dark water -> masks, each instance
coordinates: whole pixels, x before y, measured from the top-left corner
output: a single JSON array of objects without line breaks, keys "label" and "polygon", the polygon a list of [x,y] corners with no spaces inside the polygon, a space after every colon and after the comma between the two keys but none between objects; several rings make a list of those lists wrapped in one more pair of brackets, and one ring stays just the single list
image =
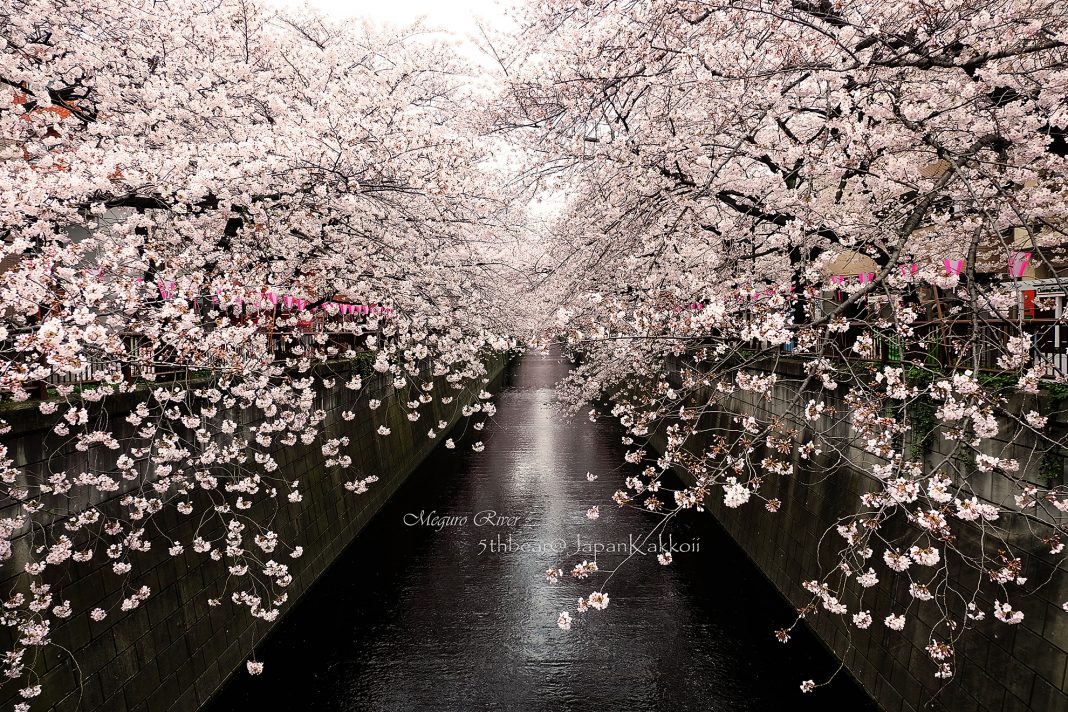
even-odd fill
[{"label": "dark water", "polygon": [[[775,641],[771,631],[792,621],[791,610],[709,517],[694,515],[672,529],[674,542],[699,542],[699,552],[677,556],[670,567],[659,566],[654,555],[635,556],[608,584],[609,608],[577,616],[574,602],[599,587],[601,578],[547,584],[543,572],[553,564],[568,569],[580,559],[551,551],[560,539],[573,551],[577,540],[610,544],[643,534],[654,521],[640,511],[617,509],[609,499],[625,476],[619,432],[605,421],[562,421],[550,407],[553,384],[566,373],[567,363],[558,357],[530,353],[517,365],[498,401],[498,413],[485,430],[486,451],[440,449],[407,483],[318,584],[300,601],[256,654],[267,666],[260,678],[238,672],[211,706],[211,712],[246,710],[476,710],[637,712],[657,710],[875,710],[859,688],[841,672],[831,685],[806,695],[798,690],[801,679],[824,679],[838,667],[814,639],[799,629],[788,646]],[[421,513],[470,518],[464,526],[408,526]],[[488,509],[517,521],[476,527],[474,514]],[[560,610],[569,610],[577,621],[571,631],[560,630],[555,623]],[[591,523],[584,514],[592,504],[600,504],[602,516]],[[601,555],[602,568],[612,567],[622,556]],[[600,476],[592,483],[585,478],[587,470]]]}]

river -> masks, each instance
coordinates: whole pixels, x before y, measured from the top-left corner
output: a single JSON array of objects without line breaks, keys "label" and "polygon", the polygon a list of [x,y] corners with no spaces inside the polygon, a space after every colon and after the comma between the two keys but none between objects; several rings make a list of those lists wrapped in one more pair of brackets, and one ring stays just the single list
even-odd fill
[{"label": "river", "polygon": [[[788,645],[777,643],[772,632],[792,621],[792,610],[709,515],[694,514],[674,524],[671,534],[677,552],[671,565],[661,566],[653,554],[635,555],[608,583],[609,607],[577,615],[575,601],[597,588],[600,577],[548,584],[544,571],[554,564],[566,569],[586,557],[594,546],[621,549],[648,530],[654,520],[641,511],[617,508],[609,499],[627,474],[618,427],[606,420],[562,419],[553,407],[553,384],[566,374],[569,365],[560,355],[531,352],[514,365],[496,402],[499,410],[484,429],[485,451],[472,452],[470,432],[456,451],[440,448],[412,476],[316,585],[300,600],[256,653],[266,670],[256,678],[240,669],[209,706],[210,712],[257,710],[332,711],[554,711],[641,712],[659,710],[751,711],[806,710],[876,710],[864,693],[842,670],[829,685],[803,695],[798,686],[803,679],[824,680],[839,667],[814,637],[799,628]],[[556,625],[559,611],[570,610],[576,624],[567,632]],[[601,568],[611,568],[624,554],[600,554]],[[585,510],[599,504],[602,516],[590,522]]]}]

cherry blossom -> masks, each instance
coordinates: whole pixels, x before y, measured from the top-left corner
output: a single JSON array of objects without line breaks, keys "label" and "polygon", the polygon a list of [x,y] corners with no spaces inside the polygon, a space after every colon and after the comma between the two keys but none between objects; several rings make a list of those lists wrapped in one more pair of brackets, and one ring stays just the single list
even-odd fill
[{"label": "cherry blossom", "polygon": [[[611,498],[618,507],[642,507],[654,533],[695,512],[761,506],[769,518],[803,504],[806,489],[835,488],[845,466],[863,490],[852,506],[832,513],[826,533],[840,535],[831,556],[825,538],[807,542],[820,577],[796,582],[812,599],[797,621],[817,610],[851,616],[861,630],[880,617],[893,629],[916,625],[941,655],[974,629],[1019,622],[1016,604],[978,605],[1007,595],[1000,588],[1028,578],[1028,555],[1065,556],[1058,530],[1068,503],[1060,465],[1068,444],[1050,405],[1068,377],[1040,351],[1052,328],[1029,323],[1021,281],[1033,274],[1053,283],[1068,256],[1063,178],[1066,172],[1068,8],[1058,3],[904,2],[809,3],[751,0],[723,4],[554,0],[523,8],[521,41],[512,53],[495,44],[508,78],[495,106],[495,125],[523,151],[523,186],[560,204],[543,227],[546,239],[530,258],[542,278],[533,297],[550,319],[530,336],[537,345],[563,341],[578,363],[558,392],[572,413],[610,414],[624,429],[626,473]],[[647,508],[645,490],[671,470],[683,481]],[[909,592],[901,610],[875,610],[888,588]],[[932,675],[948,678],[954,667],[932,654]]]},{"label": "cherry blossom", "polygon": [[[514,328],[501,317],[517,290],[512,249],[523,212],[504,185],[471,107],[481,102],[468,65],[447,42],[426,42],[420,27],[383,29],[243,0],[151,2],[17,0],[0,12],[0,211],[5,229],[0,248],[0,396],[10,407],[31,400],[45,427],[87,463],[70,472],[54,461],[47,476],[17,465],[8,449],[0,447],[0,493],[10,514],[0,522],[0,559],[19,562],[25,584],[5,604],[5,619],[17,633],[13,654],[50,643],[56,623],[83,612],[50,592],[47,581],[78,576],[67,569],[102,559],[120,599],[88,612],[94,624],[139,608],[155,592],[133,584],[153,545],[174,557],[192,555],[231,574],[224,595],[199,603],[270,621],[279,617],[293,575],[286,564],[303,550],[271,529],[273,508],[305,506],[300,483],[281,479],[279,448],[319,447],[328,469],[342,473],[342,497],[365,493],[378,477],[362,472],[348,438],[328,431],[324,395],[336,398],[343,423],[364,415],[382,437],[392,432],[381,417],[385,401],[403,410],[406,422],[417,422],[436,399],[454,423],[464,402],[490,417],[485,360],[517,345]],[[201,524],[202,537],[159,541],[155,534],[172,510]],[[5,666],[9,684],[35,690],[33,665]],[[371,379],[397,395],[369,397],[364,381]],[[262,663],[248,661],[250,675],[262,672]],[[97,416],[117,408],[115,422]]]}]

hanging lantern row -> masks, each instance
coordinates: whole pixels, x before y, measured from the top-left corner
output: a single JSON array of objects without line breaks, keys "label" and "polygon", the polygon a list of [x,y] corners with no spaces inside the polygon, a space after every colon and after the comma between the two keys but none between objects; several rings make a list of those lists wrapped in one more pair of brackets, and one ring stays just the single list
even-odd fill
[{"label": "hanging lantern row", "polygon": [[[1012,277],[1018,279],[1022,277],[1028,266],[1032,252],[1012,252],[1008,260],[1008,271]],[[734,295],[734,302],[757,301],[762,297],[772,297],[779,292],[779,288],[770,285],[762,291],[756,290],[748,294],[740,294]],[[945,258],[943,264],[948,276],[959,276],[963,271],[966,260]],[[915,263],[899,265],[899,270],[902,277],[906,279],[914,277],[919,270],[919,265]],[[874,282],[876,272],[861,272],[856,275],[858,283],[862,285]],[[837,287],[841,287],[845,285],[852,275],[833,275],[829,278],[831,283]],[[676,309],[677,312],[687,309],[694,311],[702,310],[705,305],[699,302],[691,302],[687,306]],[[784,293],[794,293],[795,288],[792,284]]]},{"label": "hanging lantern row", "polygon": [[1030,259],[1033,253],[1029,252],[1014,252],[1010,254],[1008,261],[1009,273],[1013,278],[1018,279],[1022,277],[1024,272],[1027,268]]},{"label": "hanging lantern row", "polygon": [[[751,301],[758,301],[763,297],[769,297],[773,296],[779,292],[779,287],[770,286],[762,290],[754,290],[753,292],[743,295],[739,294],[733,295],[734,302]],[[687,310],[692,311],[699,311],[704,309],[706,305],[700,302],[691,302],[689,304],[676,308],[674,312],[679,313]],[[783,293],[791,293],[795,291],[792,285]]]},{"label": "hanging lantern row", "polygon": [[[1012,252],[1008,259],[1008,273],[1014,278],[1021,278],[1028,266],[1032,252]],[[943,262],[947,276],[960,276],[965,266],[965,260],[945,258]],[[915,276],[920,267],[915,263],[899,265],[899,270],[902,277],[907,279]],[[860,284],[865,284],[874,281],[875,272],[863,272],[856,275]],[[852,275],[833,275],[829,278],[831,283],[837,285],[844,285]]]},{"label": "hanging lantern row", "polygon": [[[359,314],[390,314],[394,313],[394,308],[375,305],[361,305],[329,301],[308,310],[313,313],[320,311],[327,311],[328,306],[336,309],[340,315]],[[278,295],[271,291],[256,294],[258,299],[248,302],[257,308],[269,303],[273,308],[280,305],[289,310],[304,311],[307,307],[309,301],[288,295]],[[161,299],[170,300],[179,295],[174,282],[161,282],[157,283]],[[209,299],[214,303],[219,304],[224,296],[222,290],[216,290]],[[239,296],[236,301],[240,304],[246,304],[245,298]]]},{"label": "hanging lantern row", "polygon": [[788,294],[795,291],[795,287],[791,284],[788,288],[782,289],[776,286],[769,286],[761,290],[755,290],[749,293],[743,294],[738,294],[734,295],[734,301],[738,302],[749,301],[759,301],[762,297],[767,298],[774,296],[782,291],[783,294]]}]

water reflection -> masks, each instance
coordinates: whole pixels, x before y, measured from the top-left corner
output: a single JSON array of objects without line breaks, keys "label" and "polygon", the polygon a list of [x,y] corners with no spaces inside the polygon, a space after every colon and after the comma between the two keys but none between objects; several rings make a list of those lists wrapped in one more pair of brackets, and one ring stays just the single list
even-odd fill
[{"label": "water reflection", "polygon": [[[700,552],[677,557],[670,567],[659,566],[654,555],[636,555],[609,585],[610,607],[579,616],[574,630],[563,632],[554,624],[561,609],[574,613],[576,598],[593,590],[596,584],[565,579],[555,586],[546,584],[543,571],[555,564],[567,568],[575,561],[553,551],[562,545],[570,551],[580,535],[585,542],[625,542],[647,530],[651,521],[639,511],[618,510],[609,502],[623,475],[618,431],[605,422],[563,421],[551,410],[552,385],[567,372],[567,363],[557,356],[528,354],[515,369],[484,434],[485,452],[439,450],[409,481],[318,584],[299,603],[257,654],[268,666],[259,679],[239,672],[210,707],[213,712],[236,710],[621,710],[779,710],[785,708],[875,710],[860,690],[845,676],[813,694],[803,696],[798,687],[802,678],[819,678],[837,668],[827,653],[802,630],[787,647],[774,642],[771,630],[791,621],[791,610],[709,517],[692,517],[672,528],[674,541],[699,541]],[[507,520],[475,523],[475,514],[488,510]],[[591,523],[584,513],[590,505],[601,505],[602,517]],[[599,556],[602,566],[613,566],[623,554]],[[587,482],[587,470],[600,476]]]}]

